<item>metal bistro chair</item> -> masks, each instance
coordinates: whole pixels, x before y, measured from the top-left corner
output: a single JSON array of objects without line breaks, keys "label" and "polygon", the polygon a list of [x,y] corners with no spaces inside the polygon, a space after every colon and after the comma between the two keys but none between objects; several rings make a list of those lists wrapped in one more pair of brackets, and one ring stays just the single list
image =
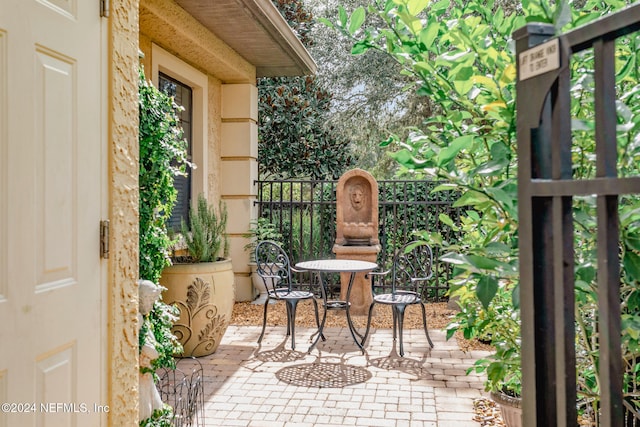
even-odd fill
[{"label": "metal bistro chair", "polygon": [[314,306],[316,322],[319,330],[320,323],[319,318],[318,305],[313,292],[296,289],[300,286],[292,281],[292,272],[299,272],[292,267],[286,252],[276,243],[272,241],[262,241],[257,244],[255,251],[255,258],[257,266],[257,272],[264,282],[267,293],[267,298],[264,305],[264,314],[262,331],[257,343],[262,341],[266,328],[268,307],[271,300],[281,300],[285,302],[287,313],[287,336],[291,335],[291,348],[295,351],[295,319],[297,303],[303,300],[311,300]]},{"label": "metal bistro chair", "polygon": [[409,305],[419,304],[422,311],[424,329],[429,345],[433,349],[433,343],[429,335],[426,319],[426,312],[421,295],[423,286],[431,278],[433,261],[432,250],[427,244],[418,242],[410,242],[397,251],[393,259],[391,269],[383,272],[370,272],[373,296],[373,300],[369,309],[366,330],[362,341],[363,347],[369,335],[373,311],[375,304],[382,304],[391,306],[393,315],[393,339],[395,348],[396,338],[399,334],[399,356],[404,357],[403,342],[403,325],[405,308]]}]

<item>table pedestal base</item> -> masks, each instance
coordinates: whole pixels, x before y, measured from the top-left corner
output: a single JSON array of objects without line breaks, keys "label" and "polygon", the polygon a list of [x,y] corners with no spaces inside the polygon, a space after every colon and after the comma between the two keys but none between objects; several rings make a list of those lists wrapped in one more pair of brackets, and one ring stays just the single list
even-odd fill
[{"label": "table pedestal base", "polygon": [[[351,302],[350,311],[350,315],[368,315],[369,306],[372,302],[371,285],[370,280],[365,272],[357,272],[352,287],[349,301]],[[333,250],[337,259],[348,259],[372,262],[376,263],[377,255],[381,249],[380,245],[360,246],[346,246],[335,244]],[[346,300],[347,289],[349,283],[350,273],[341,273],[341,289],[340,300]]]},{"label": "table pedestal base", "polygon": [[[363,346],[364,336],[357,331],[352,321],[350,311],[351,291],[357,273],[372,271],[377,268],[377,264],[373,262],[369,262],[361,260],[345,259],[327,259],[325,260],[313,260],[300,262],[296,264],[296,269],[303,271],[312,271],[317,272],[320,283],[320,289],[324,308],[323,317],[315,337],[308,351],[311,352],[320,339],[325,340],[323,333],[328,310],[344,310],[347,318],[349,330],[355,343],[364,354],[364,350]],[[350,276],[346,284],[346,294],[343,300],[329,300],[327,297],[327,285],[324,274],[346,273]]]}]

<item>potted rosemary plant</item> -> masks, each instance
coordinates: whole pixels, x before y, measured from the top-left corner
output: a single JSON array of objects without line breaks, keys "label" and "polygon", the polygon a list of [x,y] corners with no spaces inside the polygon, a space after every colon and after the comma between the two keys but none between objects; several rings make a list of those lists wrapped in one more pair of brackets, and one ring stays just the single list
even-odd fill
[{"label": "potted rosemary plant", "polygon": [[171,330],[178,338],[184,349],[182,356],[205,356],[215,352],[230,322],[235,298],[235,283],[231,260],[228,256],[228,244],[226,235],[227,211],[223,203],[216,209],[208,203],[203,195],[199,195],[196,209],[192,209],[189,214],[190,223],[182,222],[181,232],[172,257],[173,265],[164,269],[159,283],[166,288],[163,299],[178,306],[180,316]]}]

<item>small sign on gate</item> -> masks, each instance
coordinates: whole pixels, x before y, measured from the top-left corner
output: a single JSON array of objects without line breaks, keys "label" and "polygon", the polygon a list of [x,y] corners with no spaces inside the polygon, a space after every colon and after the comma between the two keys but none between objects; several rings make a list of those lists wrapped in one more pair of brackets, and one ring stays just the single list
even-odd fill
[{"label": "small sign on gate", "polygon": [[559,39],[556,38],[548,42],[538,45],[519,54],[519,69],[520,81],[522,81],[559,68],[560,64]]}]

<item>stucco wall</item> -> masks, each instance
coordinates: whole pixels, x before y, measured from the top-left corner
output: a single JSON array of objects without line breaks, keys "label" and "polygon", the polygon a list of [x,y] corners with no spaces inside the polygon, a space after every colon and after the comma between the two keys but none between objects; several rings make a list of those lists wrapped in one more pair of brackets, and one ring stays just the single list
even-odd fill
[{"label": "stucco wall", "polygon": [[111,427],[138,426],[138,297],[136,280],[138,275],[138,108],[137,92],[138,50],[138,0],[111,0],[109,23],[110,51],[109,76],[109,107],[110,113],[109,136],[109,186],[111,233],[108,287],[109,339],[108,357],[109,407],[108,422]]},{"label": "stucco wall", "polygon": [[151,39],[147,36],[143,34],[139,34],[139,49],[142,56],[140,59],[140,63],[144,69],[145,75],[149,80],[151,69],[152,71],[151,58],[152,44]]},{"label": "stucco wall", "polygon": [[225,82],[244,83],[255,83],[256,74],[255,67],[244,59],[221,40],[203,26],[183,9],[170,0],[140,0],[140,32],[169,52],[200,70]]},{"label": "stucco wall", "polygon": [[208,194],[209,200],[220,200],[222,196],[222,192],[220,175],[221,153],[221,81],[215,77],[209,76],[209,97],[208,102],[209,122],[208,139],[209,137],[210,148],[208,152],[209,158]]},{"label": "stucco wall", "polygon": [[250,279],[249,254],[243,249],[248,241],[245,237],[249,227],[250,219],[255,217],[253,202],[256,198],[253,182],[258,178],[257,153],[258,89],[252,84],[224,84],[221,89],[221,122],[222,135],[220,171],[220,178],[222,194],[229,211],[229,220],[227,228],[231,245],[231,255],[236,282],[236,300],[241,301],[253,300],[254,290]]},{"label": "stucco wall", "polygon": [[[191,16],[169,0],[142,0],[140,6],[140,27],[139,46],[144,55],[143,62],[147,78],[152,79],[151,71],[154,63],[153,44],[158,46],[181,61],[207,75],[207,140],[205,190],[208,200],[217,205],[218,200],[224,200],[229,211],[228,231],[231,244],[230,254],[233,260],[238,300],[249,300],[253,298],[252,286],[249,279],[248,255],[242,250],[247,240],[242,236],[248,231],[252,205],[251,201],[255,199],[252,181],[257,175],[257,130],[232,133],[233,137],[222,129],[231,122],[242,127],[256,127],[257,109],[256,71],[254,67],[201,25]],[[223,109],[233,107],[240,115],[233,113],[225,119]],[[224,87],[244,88],[240,90],[226,91],[231,94],[223,98]],[[256,171],[255,175],[245,171]]]},{"label": "stucco wall", "polygon": [[[240,294],[251,297],[247,266],[248,256],[240,249],[245,242],[242,236],[248,226],[255,192],[251,184],[257,167],[257,110],[256,71],[254,67],[170,0],[111,0],[108,29],[109,49],[109,130],[109,217],[111,222],[110,253],[108,280],[108,400],[109,404],[108,425],[116,427],[138,426],[138,295],[137,291],[138,267],[138,93],[137,81],[139,63],[143,64],[148,78],[152,68],[152,45],[156,44],[205,74],[207,78],[207,174],[206,190],[211,201],[226,200],[231,207],[229,215],[233,219],[231,231],[236,282],[239,276],[246,289]],[[249,176],[241,176],[245,183],[241,189],[232,175],[238,171],[222,176],[225,164],[243,163],[241,170],[248,170]],[[224,97],[225,85],[239,85],[241,94]],[[224,116],[223,107],[240,107],[244,114]],[[230,129],[240,126],[240,132],[222,132],[225,125]],[[139,61],[139,50],[146,56]]]}]

